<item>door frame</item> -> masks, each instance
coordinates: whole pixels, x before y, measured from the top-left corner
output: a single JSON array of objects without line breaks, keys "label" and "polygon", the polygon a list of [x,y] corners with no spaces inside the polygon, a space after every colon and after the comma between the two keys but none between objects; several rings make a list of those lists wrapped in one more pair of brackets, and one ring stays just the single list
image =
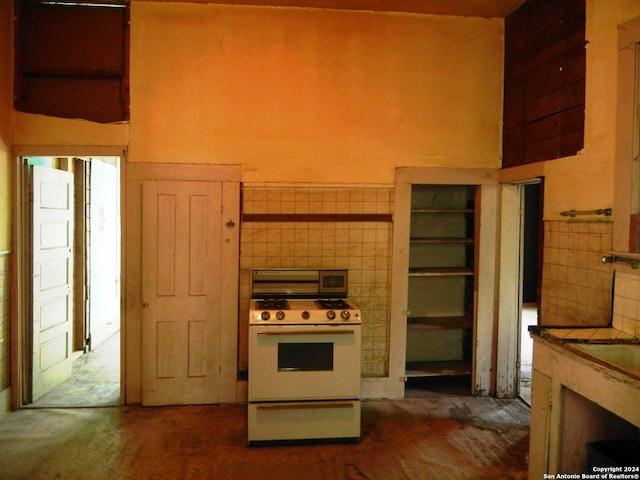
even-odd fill
[{"label": "door frame", "polygon": [[[91,348],[88,340],[89,326],[89,306],[87,300],[87,290],[90,286],[88,275],[89,271],[88,258],[90,254],[90,244],[91,240],[88,236],[87,224],[89,220],[87,210],[87,172],[90,168],[91,162],[79,157],[73,157],[74,177],[74,200],[75,204],[74,213],[74,270],[73,274],[74,288],[73,348],[74,352],[82,349],[85,353]],[[80,282],[83,288],[77,288]]]},{"label": "door frame", "polygon": [[396,399],[405,397],[406,343],[409,253],[407,246],[409,242],[411,190],[411,184],[447,184],[476,185],[480,187],[479,228],[476,234],[480,241],[476,267],[478,274],[476,282],[474,324],[474,348],[472,375],[472,395],[487,396],[492,394],[492,369],[494,320],[495,314],[495,282],[496,274],[497,210],[499,190],[497,169],[450,168],[432,167],[398,167],[395,172],[395,207],[393,233],[391,311],[389,347],[389,374],[385,391],[374,392],[379,396]]},{"label": "door frame", "polygon": [[[500,171],[501,194],[500,205],[499,277],[497,334],[496,345],[496,383],[495,394],[497,398],[514,398],[518,395],[520,333],[519,328],[520,324],[522,289],[522,217],[524,186],[528,184],[542,182],[540,203],[544,206],[544,166],[542,162]],[[539,255],[538,264],[542,265],[542,255]],[[540,250],[543,245],[543,239],[540,239]],[[541,218],[541,228],[543,228],[543,218]],[[538,281],[542,281],[540,273]]]},{"label": "door frame", "polygon": [[[31,230],[29,220],[29,189],[23,157],[35,156],[58,157],[92,157],[111,156],[120,158],[120,189],[121,219],[124,219],[125,207],[125,190],[127,149],[123,146],[18,146],[12,148],[12,170],[11,174],[13,219],[12,223],[13,231],[12,235],[13,251],[11,258],[10,326],[11,332],[10,346],[11,370],[10,375],[12,388],[10,401],[12,409],[20,409],[29,401],[31,388],[30,368],[32,345],[30,322],[32,317],[30,297],[31,288],[30,269],[30,260]],[[121,317],[121,348],[120,361],[122,366],[126,357],[125,345],[123,341],[126,331],[126,318],[123,311],[123,301],[120,307]],[[124,275],[124,255],[121,255],[121,271]],[[124,403],[124,388],[121,388],[120,404]],[[121,230],[123,239],[125,234],[125,222],[123,221]],[[124,294],[124,282],[121,282],[121,300]],[[124,379],[124,369],[121,367],[121,386]],[[124,242],[121,243],[122,254],[124,249]]]},{"label": "door frame", "polygon": [[[240,194],[241,166],[237,164],[201,164],[132,162],[127,165],[126,184],[123,189],[126,200],[123,204],[128,213],[123,216],[123,259],[125,263],[123,267],[123,283],[126,294],[123,298],[129,328],[125,340],[130,351],[136,353],[127,357],[122,370],[126,370],[126,384],[122,383],[127,403],[142,403],[142,286],[142,188],[143,182],[153,180],[182,181],[204,181],[223,182],[223,223],[226,227],[223,232],[223,243],[225,250],[222,257],[227,269],[235,276],[222,283],[221,299],[230,298],[234,300],[222,306],[220,369],[219,383],[220,387],[219,403],[235,403],[242,398],[246,399],[246,382],[238,381],[238,316],[239,270]],[[225,184],[229,184],[230,188],[225,188]]]}]

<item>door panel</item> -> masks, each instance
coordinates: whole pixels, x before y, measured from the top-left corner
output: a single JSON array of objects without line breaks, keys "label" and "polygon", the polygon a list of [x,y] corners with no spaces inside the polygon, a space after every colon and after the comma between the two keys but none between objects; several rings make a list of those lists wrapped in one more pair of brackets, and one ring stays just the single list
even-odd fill
[{"label": "door panel", "polygon": [[222,205],[222,184],[217,182],[166,181],[146,181],[143,185],[143,356],[143,405],[218,403],[219,399],[221,304],[221,273],[222,244],[221,237]]},{"label": "door panel", "polygon": [[72,330],[72,291],[73,253],[73,174],[63,171],[50,168],[34,166],[32,170],[33,192],[32,220],[33,238],[32,250],[33,270],[32,294],[33,316],[33,341],[32,392],[31,398],[33,402],[71,376]]}]

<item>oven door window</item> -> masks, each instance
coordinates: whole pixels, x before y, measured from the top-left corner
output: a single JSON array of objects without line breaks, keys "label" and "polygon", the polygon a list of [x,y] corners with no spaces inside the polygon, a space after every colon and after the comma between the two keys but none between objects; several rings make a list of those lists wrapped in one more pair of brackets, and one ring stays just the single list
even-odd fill
[{"label": "oven door window", "polygon": [[333,343],[278,343],[278,371],[283,372],[302,371],[306,372],[319,371],[332,371],[334,355],[333,348]]}]

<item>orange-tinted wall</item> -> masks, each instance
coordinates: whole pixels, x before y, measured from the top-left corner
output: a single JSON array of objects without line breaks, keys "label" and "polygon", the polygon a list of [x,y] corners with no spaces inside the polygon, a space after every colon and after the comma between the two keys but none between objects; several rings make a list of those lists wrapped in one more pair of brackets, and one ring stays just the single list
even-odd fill
[{"label": "orange-tinted wall", "polygon": [[13,113],[12,102],[13,98],[12,91],[13,73],[12,38],[12,6],[10,0],[0,0],[0,135],[0,251],[10,249],[11,242],[10,237],[11,226],[10,213],[10,199],[9,176],[10,153],[12,141],[12,125]]},{"label": "orange-tinted wall", "polygon": [[499,167],[500,161],[503,20],[304,9],[133,2],[131,20],[131,132],[130,161],[242,164],[244,182],[392,183],[396,166]]}]

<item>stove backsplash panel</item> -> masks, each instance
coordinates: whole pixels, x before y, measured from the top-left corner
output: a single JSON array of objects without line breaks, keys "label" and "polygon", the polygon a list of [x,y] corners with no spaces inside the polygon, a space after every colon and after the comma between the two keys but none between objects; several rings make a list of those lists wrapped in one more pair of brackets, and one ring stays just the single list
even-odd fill
[{"label": "stove backsplash panel", "polygon": [[[392,223],[387,221],[258,221],[243,221],[241,227],[241,271],[239,343],[239,371],[246,371],[248,360],[247,342],[249,305],[251,296],[251,268],[304,268],[349,269],[349,298],[362,309],[362,377],[386,376],[388,372],[388,360]],[[308,214],[393,214],[393,188],[321,187],[245,187],[243,189],[243,214],[276,214],[285,213]]]}]

